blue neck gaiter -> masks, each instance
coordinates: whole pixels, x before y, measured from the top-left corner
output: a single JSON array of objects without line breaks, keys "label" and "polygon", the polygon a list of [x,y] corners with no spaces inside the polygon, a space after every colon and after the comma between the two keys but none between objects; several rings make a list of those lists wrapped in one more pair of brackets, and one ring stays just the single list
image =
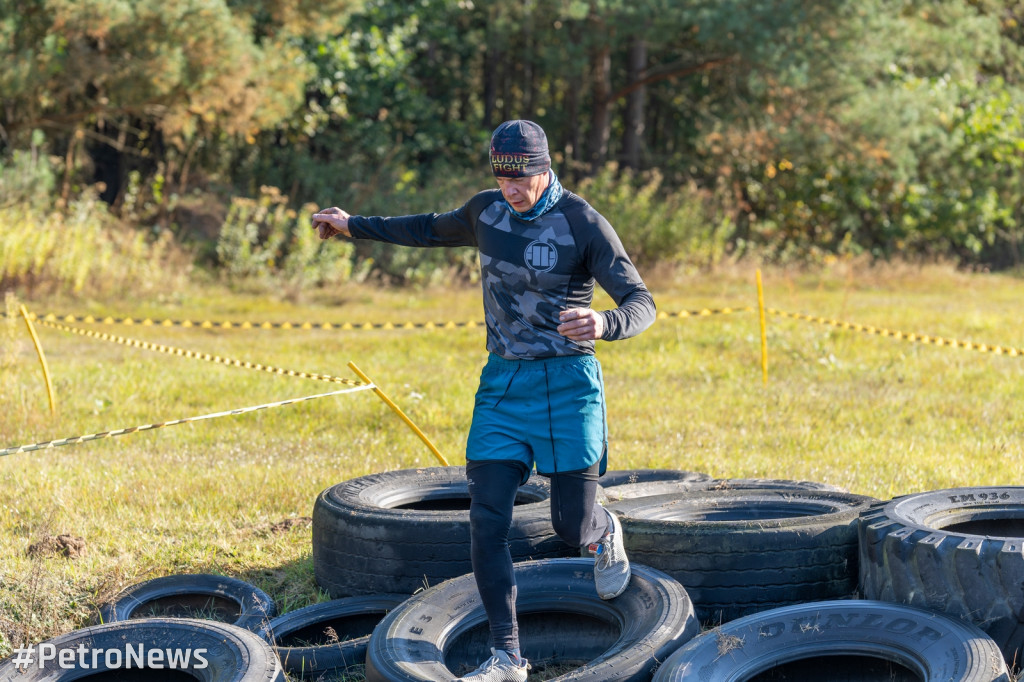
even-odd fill
[{"label": "blue neck gaiter", "polygon": [[521,213],[513,209],[506,200],[506,205],[511,213],[518,218],[525,221],[533,221],[553,208],[563,196],[563,189],[556,175],[553,170],[549,170],[550,178],[549,184],[536,203],[530,210]]}]

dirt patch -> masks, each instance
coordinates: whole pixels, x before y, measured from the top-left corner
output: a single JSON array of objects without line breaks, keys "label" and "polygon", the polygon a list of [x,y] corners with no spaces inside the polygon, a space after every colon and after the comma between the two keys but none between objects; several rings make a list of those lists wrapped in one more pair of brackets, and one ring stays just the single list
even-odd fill
[{"label": "dirt patch", "polygon": [[294,528],[306,528],[310,526],[313,518],[304,516],[284,519],[270,524],[267,530],[271,533],[275,534],[288,532]]},{"label": "dirt patch", "polygon": [[62,556],[66,558],[76,558],[84,555],[86,551],[86,543],[83,538],[67,534],[62,534],[55,536],[47,535],[40,541],[29,546],[26,553],[30,557]]},{"label": "dirt patch", "polygon": [[204,192],[197,194],[188,193],[180,198],[173,212],[172,220],[180,226],[180,235],[184,241],[216,242],[227,215],[229,201],[213,192]]}]

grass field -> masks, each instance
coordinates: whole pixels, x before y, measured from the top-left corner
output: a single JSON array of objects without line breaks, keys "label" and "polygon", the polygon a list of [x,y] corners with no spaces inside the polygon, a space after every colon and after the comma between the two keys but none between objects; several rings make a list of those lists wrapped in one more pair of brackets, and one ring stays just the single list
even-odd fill
[{"label": "grass field", "polygon": [[[768,382],[762,381],[760,331],[756,311],[681,318],[678,311],[757,306],[754,269],[710,275],[648,279],[661,312],[671,314],[636,339],[597,346],[607,382],[612,468],[667,467],[707,472],[716,477],[815,479],[881,498],[922,490],[973,485],[1019,484],[1024,466],[1024,356],[927,345],[773,315],[767,318]],[[316,494],[333,483],[369,473],[439,463],[409,429],[371,392],[365,391],[265,410],[0,458],[0,658],[22,643],[32,643],[89,623],[97,604],[134,582],[170,573],[217,572],[249,580],[272,595],[283,612],[324,599],[313,580],[309,519]],[[202,362],[37,326],[53,379],[57,410],[51,417],[40,365],[22,319],[0,319],[0,448],[183,418],[337,390],[333,384]],[[238,330],[76,324],[99,332],[288,369],[355,378],[346,365],[352,360],[389,394],[431,438],[451,464],[461,464],[478,374],[485,357],[483,328],[338,330]],[[774,309],[1006,347],[1024,348],[1024,317],[1019,314],[1024,284],[1018,277],[962,274],[942,267],[842,267],[815,273],[764,272],[765,304]],[[479,289],[379,290],[364,285],[311,293],[303,305],[207,289],[171,293],[157,300],[84,301],[22,300],[33,312],[179,320],[414,323],[481,320]],[[80,554],[71,558],[31,547],[61,533],[84,539]]]}]

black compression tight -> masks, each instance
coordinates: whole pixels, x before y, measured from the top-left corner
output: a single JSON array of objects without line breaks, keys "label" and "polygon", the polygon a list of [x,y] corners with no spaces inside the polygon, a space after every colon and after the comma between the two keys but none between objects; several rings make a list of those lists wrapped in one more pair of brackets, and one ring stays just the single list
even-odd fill
[{"label": "black compression tight", "polygon": [[[525,464],[508,460],[470,461],[466,468],[471,500],[470,512],[472,565],[479,593],[489,622],[492,644],[496,649],[515,650],[519,647],[515,603],[517,591],[508,540],[516,494],[526,471]],[[582,547],[599,539],[609,528],[608,516],[596,502],[598,467],[597,463],[587,470],[554,474],[551,478],[551,517],[554,530],[571,547]]]}]

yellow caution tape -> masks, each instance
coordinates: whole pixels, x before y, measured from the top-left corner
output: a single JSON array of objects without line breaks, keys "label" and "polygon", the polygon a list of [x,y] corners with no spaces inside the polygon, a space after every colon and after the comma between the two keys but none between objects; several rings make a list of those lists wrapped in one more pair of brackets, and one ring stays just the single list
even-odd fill
[{"label": "yellow caution tape", "polygon": [[948,346],[1015,357],[1024,355],[1024,349],[975,343],[935,336],[891,330],[884,328],[841,321],[820,317],[782,311],[769,308],[766,312],[778,316],[814,322],[846,330],[857,331],[909,341],[940,346]]},{"label": "yellow caution tape", "polygon": [[665,319],[675,317],[681,318],[696,317],[703,317],[724,314],[732,314],[744,312],[751,312],[755,309],[749,306],[736,308],[728,307],[713,309],[709,308],[705,308],[697,310],[670,312],[661,311],[656,315],[660,319]]},{"label": "yellow caution tape", "polygon": [[[125,318],[109,316],[98,318],[91,315],[80,316],[49,313],[41,316],[32,314],[32,319],[49,322],[84,323],[88,324],[156,326],[213,329],[249,330],[256,329],[269,330],[273,329],[332,330],[362,330],[425,329],[429,330],[465,328],[473,329],[483,325],[481,321],[401,322],[286,322],[219,321],[205,320],[201,321],[164,319],[164,320]],[[658,313],[658,319],[698,317],[754,311],[752,307],[705,308],[696,310]]]},{"label": "yellow caution tape", "polygon": [[372,384],[359,384],[358,386],[331,392],[297,398],[271,403],[198,416],[139,426],[55,440],[27,445],[16,446],[0,450],[0,457],[19,453],[51,448],[118,436],[192,422],[240,414],[287,405],[310,400],[358,391],[367,390],[377,388]]},{"label": "yellow caution tape", "polygon": [[226,365],[267,372],[280,375],[304,378],[356,386],[363,385],[359,381],[327,375],[284,369],[266,365],[216,356],[206,353],[201,353],[148,342],[131,339],[99,332],[72,327],[41,318],[40,323],[46,326],[84,336],[117,343],[133,347]]},{"label": "yellow caution tape", "polygon": [[[80,316],[49,313],[41,316],[32,313],[32,319],[53,322],[79,323],[113,325],[163,326],[168,327],[176,326],[188,328],[196,327],[207,329],[234,329],[241,330],[262,329],[267,330],[274,329],[331,330],[335,329],[352,330],[428,329],[445,328],[474,328],[483,324],[477,321],[413,322],[383,322],[379,323],[365,322],[286,322],[219,321],[205,320],[201,321],[165,319],[161,320],[111,317],[97,318],[91,315]],[[7,313],[0,313],[1,317]]]}]

